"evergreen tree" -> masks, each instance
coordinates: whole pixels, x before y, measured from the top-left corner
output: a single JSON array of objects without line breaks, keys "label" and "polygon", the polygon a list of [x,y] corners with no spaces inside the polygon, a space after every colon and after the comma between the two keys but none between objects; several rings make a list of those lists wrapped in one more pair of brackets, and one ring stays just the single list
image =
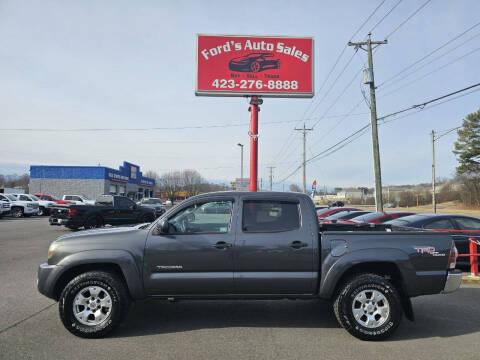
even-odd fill
[{"label": "evergreen tree", "polygon": [[455,150],[453,151],[459,161],[459,165],[456,169],[458,175],[462,175],[471,176],[480,175],[480,109],[477,112],[469,114],[466,117],[463,121],[462,127],[457,131],[458,137],[457,141],[455,143]]}]

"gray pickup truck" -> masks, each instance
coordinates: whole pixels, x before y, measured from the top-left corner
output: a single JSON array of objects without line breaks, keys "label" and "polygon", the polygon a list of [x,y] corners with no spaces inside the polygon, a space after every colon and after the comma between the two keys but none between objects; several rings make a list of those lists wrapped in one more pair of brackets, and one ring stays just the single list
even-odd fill
[{"label": "gray pickup truck", "polygon": [[393,231],[388,226],[328,225],[319,228],[313,203],[308,196],[296,193],[258,192],[218,192],[192,197],[171,209],[153,223],[129,227],[90,230],[62,236],[52,243],[48,252],[48,261],[38,268],[38,289],[43,294],[58,301],[60,316],[65,327],[75,335],[83,337],[102,337],[117,327],[125,317],[131,301],[151,297],[171,300],[186,299],[327,299],[333,301],[333,309],[340,325],[353,335],[364,340],[376,340],[386,338],[394,332],[404,315],[413,321],[411,297],[455,291],[461,284],[461,272],[455,269],[457,252],[450,235],[420,231]]}]

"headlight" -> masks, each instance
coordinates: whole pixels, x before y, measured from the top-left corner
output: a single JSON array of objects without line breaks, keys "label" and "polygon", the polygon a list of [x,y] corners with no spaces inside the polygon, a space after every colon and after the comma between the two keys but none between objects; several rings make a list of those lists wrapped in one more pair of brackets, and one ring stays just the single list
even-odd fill
[{"label": "headlight", "polygon": [[49,260],[54,255],[56,250],[60,247],[60,243],[59,243],[55,241],[53,242],[52,242],[50,246],[49,246],[47,259]]}]

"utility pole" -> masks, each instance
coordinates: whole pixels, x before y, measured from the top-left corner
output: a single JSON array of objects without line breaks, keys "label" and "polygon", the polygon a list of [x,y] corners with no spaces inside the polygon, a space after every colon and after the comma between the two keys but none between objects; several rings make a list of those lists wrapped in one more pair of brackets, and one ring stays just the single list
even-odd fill
[{"label": "utility pole", "polygon": [[[372,44],[375,45],[387,44],[387,40],[381,41],[371,41],[371,33],[368,33],[368,40],[365,42],[361,42],[355,43],[349,42],[348,45],[353,46],[357,49],[359,48],[366,51],[368,55],[368,69],[364,69],[364,84],[368,83],[370,86],[370,103],[371,117],[372,139],[374,161],[375,189],[376,211],[383,212],[382,186],[381,183],[381,172],[377,125],[376,103],[374,79],[372,49]],[[367,49],[362,48],[363,44],[367,46]]]},{"label": "utility pole", "polygon": [[270,166],[266,167],[270,170],[269,181],[270,179],[270,191],[272,191],[273,179],[273,169],[276,167],[272,166]]},{"label": "utility pole", "polygon": [[432,151],[432,201],[433,213],[436,213],[436,194],[435,173],[435,133],[433,129],[431,133]]},{"label": "utility pole", "polygon": [[312,128],[306,128],[304,122],[303,126],[304,127],[299,129],[297,128],[296,128],[293,130],[302,131],[303,135],[303,189],[303,193],[306,193],[306,135],[307,131],[310,131],[314,129]]}]

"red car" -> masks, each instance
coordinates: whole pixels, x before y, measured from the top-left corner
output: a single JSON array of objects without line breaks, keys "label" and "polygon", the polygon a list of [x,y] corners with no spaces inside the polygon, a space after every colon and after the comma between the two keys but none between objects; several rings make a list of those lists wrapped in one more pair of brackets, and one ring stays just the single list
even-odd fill
[{"label": "red car", "polygon": [[388,221],[406,216],[415,214],[411,212],[375,212],[356,217],[349,220],[340,220],[336,223],[352,224],[357,223],[367,223],[380,224]]},{"label": "red car", "polygon": [[356,208],[340,207],[332,207],[334,208],[321,209],[317,211],[317,216],[318,220],[322,220],[327,217],[339,212],[344,211],[357,211],[361,210]]},{"label": "red car", "polygon": [[50,195],[46,194],[33,194],[36,196],[41,200],[53,201],[54,202],[58,204],[62,204],[63,205],[68,204],[72,204],[72,202],[58,199]]}]

